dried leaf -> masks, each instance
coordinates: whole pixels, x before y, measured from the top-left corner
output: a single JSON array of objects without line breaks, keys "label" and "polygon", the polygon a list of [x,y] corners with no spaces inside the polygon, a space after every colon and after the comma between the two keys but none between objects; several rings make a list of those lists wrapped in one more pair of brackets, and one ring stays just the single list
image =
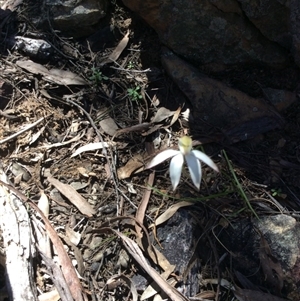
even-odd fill
[{"label": "dried leaf", "polygon": [[169,126],[172,126],[178,119],[180,115],[181,111],[182,108],[180,106],[175,112]]},{"label": "dried leaf", "polygon": [[[32,224],[35,230],[35,234],[36,242],[38,246],[40,251],[48,257],[51,258],[52,256],[52,246],[49,237],[46,232],[40,224],[42,222],[39,220],[34,216],[32,218]],[[39,216],[38,212],[37,215],[38,216]]]},{"label": "dried leaf", "polygon": [[[149,187],[147,187],[144,191],[142,200],[139,204],[136,214],[136,219],[140,224],[144,224],[143,223],[145,216],[146,211],[151,194],[151,189],[149,188],[153,186],[153,185],[155,177],[155,171],[152,171],[149,176],[148,179],[147,183]],[[138,239],[142,239],[142,229],[139,225],[138,222],[135,226]]]},{"label": "dried leaf", "polygon": [[129,262],[130,258],[126,251],[123,249],[119,251],[118,259],[115,265],[117,266],[115,267],[127,269],[128,267]]},{"label": "dried leaf", "polygon": [[30,60],[22,61],[20,60],[16,62],[18,66],[34,74],[41,74],[44,78],[44,79],[55,83],[61,85],[87,85],[87,83],[84,79],[72,72],[58,69],[51,69],[49,70],[40,64],[34,62]]},{"label": "dried leaf", "polygon": [[139,124],[129,127],[121,129],[120,129],[115,133],[114,137],[116,137],[120,135],[121,134],[133,132],[143,132],[147,131],[153,126],[152,123],[146,123],[148,122]]},{"label": "dried leaf", "polygon": [[107,230],[112,231],[121,238],[127,251],[137,262],[144,270],[168,296],[171,300],[176,301],[188,301],[188,299],[173,287],[166,281],[160,275],[155,269],[151,267],[147,261],[138,245],[132,240],[118,231],[110,228],[102,229],[103,231]]},{"label": "dried leaf", "polygon": [[112,144],[110,144],[106,142],[99,142],[95,143],[91,143],[83,146],[77,149],[71,156],[72,157],[74,157],[78,155],[83,152],[96,150],[108,147],[108,146]]},{"label": "dried leaf", "polygon": [[[77,167],[78,172],[83,176],[85,177],[89,177],[89,171],[84,167]],[[77,190],[75,187],[74,188]]]},{"label": "dried leaf", "polygon": [[131,280],[132,279],[130,279],[124,275],[114,275],[116,276],[112,276],[107,282],[107,285],[110,285],[112,281],[113,282],[119,279],[123,280],[127,285],[129,287],[132,294],[132,301],[137,301],[138,299],[138,294],[136,288]]},{"label": "dried leaf", "polygon": [[[123,244],[127,251],[136,261],[151,278],[160,286],[161,290],[165,292],[169,296],[170,300],[175,301],[188,301],[188,299],[173,287],[166,281],[161,277],[155,269],[150,266],[136,242],[120,232],[111,228],[105,227],[95,230],[94,229],[93,233],[102,233],[113,232],[123,240]],[[119,217],[109,221],[110,225],[114,220],[116,221],[122,219],[128,219],[128,217]],[[143,228],[145,226],[139,225]],[[145,228],[144,231],[148,231]],[[147,235],[147,241],[149,238]],[[148,250],[149,252],[149,247]]]},{"label": "dried leaf", "polygon": [[118,169],[117,172],[118,177],[120,180],[123,179],[127,178],[131,176],[133,172],[138,172],[136,171],[143,167],[144,167],[144,155],[143,157],[140,153],[129,160],[126,164],[126,165]]},{"label": "dried leaf", "polygon": [[70,202],[76,206],[81,213],[89,217],[92,217],[96,212],[91,206],[74,188],[67,184],[65,184],[54,178],[51,175],[47,177],[47,180],[61,192],[65,197],[69,199]]},{"label": "dried leaf", "polygon": [[23,3],[23,0],[15,0],[11,1],[1,1],[1,9],[5,10],[9,12],[10,11],[12,12],[16,10],[17,6],[18,6]]},{"label": "dried leaf", "polygon": [[[40,123],[44,121],[46,119],[43,117],[41,118],[35,122],[31,124],[27,125],[22,129],[16,133],[13,134],[8,137],[4,138],[5,139],[0,140],[0,144],[6,143],[8,141],[14,139],[18,136],[22,134],[27,131],[28,131],[36,126]],[[29,142],[29,139],[28,140]]]},{"label": "dried leaf", "polygon": [[70,242],[76,246],[78,245],[81,239],[81,234],[75,231],[68,226],[66,226],[65,229],[67,237],[69,238]]},{"label": "dried leaf", "polygon": [[111,168],[109,164],[110,163],[106,163],[105,165],[105,169],[107,176],[107,178],[111,178],[112,174],[111,172]]},{"label": "dried leaf", "polygon": [[54,290],[44,293],[38,296],[38,300],[41,301],[56,301],[60,300],[60,296],[57,290],[55,288]]},{"label": "dried leaf", "polygon": [[154,296],[153,301],[163,301],[166,299],[164,299],[159,295],[158,294]]},{"label": "dried leaf", "polygon": [[[141,301],[145,300],[152,297],[153,296],[161,291],[161,288],[154,282],[147,287],[141,296]],[[163,272],[160,276],[165,280],[169,277],[170,273],[169,271],[165,271],[167,272]]]},{"label": "dried leaf", "polygon": [[105,65],[105,64],[113,62],[117,60],[127,45],[128,44],[130,31],[128,31],[121,41],[120,41],[118,45],[105,61],[101,62],[101,66]]},{"label": "dried leaf", "polygon": [[74,133],[73,134],[78,132],[81,124],[83,124],[83,122],[74,121],[73,119],[71,126],[70,127],[70,133]]},{"label": "dried leaf", "polygon": [[[147,230],[135,217],[123,216],[118,216],[120,217],[111,218],[109,222],[109,226],[116,222],[131,220],[130,225],[132,225],[132,222],[139,225],[143,230],[146,237],[145,241],[143,243],[139,242],[137,242],[142,249],[147,249],[148,254],[151,258],[153,262],[161,267],[164,271],[168,270],[172,272],[173,272],[175,266],[171,265],[164,255],[160,252],[152,245],[151,244],[150,238]],[[103,228],[104,227],[108,226],[105,224],[103,224]],[[96,230],[92,232],[100,233]]]},{"label": "dried leaf", "polygon": [[155,226],[157,226],[165,222],[173,216],[178,210],[179,209],[183,207],[194,205],[195,204],[191,202],[181,201],[183,202],[176,203],[170,207],[162,214],[155,220]]},{"label": "dried leaf", "polygon": [[162,107],[161,108],[160,107],[151,121],[153,123],[157,123],[162,121],[174,115],[177,111],[170,111],[169,109]]},{"label": "dried leaf", "polygon": [[85,131],[83,131],[81,135],[78,135],[67,141],[56,143],[49,145],[44,145],[40,147],[43,148],[50,149],[53,148],[58,147],[69,144],[73,142],[75,142],[81,139],[82,136],[85,135]]},{"label": "dried leaf", "polygon": [[73,244],[68,236],[61,234],[60,233],[61,238],[67,243],[67,245],[71,247],[75,257],[76,262],[77,270],[79,274],[79,275],[83,275],[83,274],[85,270],[82,253],[81,252],[78,247]]},{"label": "dried leaf", "polygon": [[240,272],[236,270],[235,269],[234,273],[238,281],[243,288],[247,289],[256,290],[260,290],[258,286],[251,282],[249,278],[245,276]]},{"label": "dried leaf", "polygon": [[[142,225],[144,221],[146,211],[151,194],[151,190],[150,187],[152,187],[154,182],[155,176],[155,171],[152,171],[149,176],[148,179],[147,186],[144,190],[143,196],[142,200],[139,205],[136,214],[136,220],[139,222],[135,224],[136,233],[137,233],[138,242],[140,242],[143,236],[143,232],[141,227],[138,225],[140,224]],[[147,147],[148,155],[153,155],[154,153],[154,148],[153,143],[148,142],[145,144],[149,147]]]},{"label": "dried leaf", "polygon": [[159,265],[161,269],[162,269],[166,272],[169,272],[170,275],[175,269],[176,267],[176,265],[172,265],[165,256],[164,254],[159,251],[156,247],[152,245],[151,248],[151,249],[153,252],[153,259],[151,252],[149,252],[152,260],[157,264]]},{"label": "dried leaf", "polygon": [[45,191],[41,191],[41,196],[38,202],[38,206],[40,210],[44,213],[44,214],[48,219],[49,211],[49,202],[48,198],[44,192]]},{"label": "dried leaf", "polygon": [[88,84],[83,78],[72,72],[67,70],[62,70],[53,68],[49,70],[49,74],[45,74],[44,77],[47,80],[52,81],[58,84],[65,85],[88,85]]},{"label": "dried leaf", "polygon": [[126,184],[128,191],[129,192],[132,194],[135,194],[136,196],[137,192],[134,188],[133,184],[131,183],[126,182],[125,184]]},{"label": "dried leaf", "polygon": [[147,136],[154,132],[163,127],[163,124],[156,124],[152,126],[151,127],[148,131],[142,133],[141,135],[143,136]]},{"label": "dried leaf", "polygon": [[35,142],[37,141],[37,140],[43,132],[45,129],[45,127],[42,127],[39,131],[33,134],[30,141],[29,140],[29,145],[31,145]]}]

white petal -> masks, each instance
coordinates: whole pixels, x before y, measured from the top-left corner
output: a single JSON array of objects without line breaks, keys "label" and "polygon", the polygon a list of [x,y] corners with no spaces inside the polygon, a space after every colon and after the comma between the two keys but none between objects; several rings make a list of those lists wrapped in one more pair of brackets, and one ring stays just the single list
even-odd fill
[{"label": "white petal", "polygon": [[191,151],[197,159],[198,159],[202,161],[210,167],[216,171],[219,172],[219,170],[217,166],[212,160],[212,159],[202,152],[197,150],[192,150],[194,151]]},{"label": "white petal", "polygon": [[199,189],[200,187],[201,179],[202,175],[201,166],[199,161],[192,151],[190,153],[185,156],[191,177],[192,180],[195,186]]},{"label": "white petal", "polygon": [[159,153],[159,154],[155,156],[146,168],[148,169],[153,167],[174,156],[180,153],[180,151],[171,149],[170,149],[163,151]]},{"label": "white petal", "polygon": [[184,157],[179,151],[179,154],[178,154],[171,159],[170,166],[169,171],[170,169],[170,178],[172,183],[173,189],[174,190],[175,190],[179,183],[181,175],[183,163],[184,163]]}]

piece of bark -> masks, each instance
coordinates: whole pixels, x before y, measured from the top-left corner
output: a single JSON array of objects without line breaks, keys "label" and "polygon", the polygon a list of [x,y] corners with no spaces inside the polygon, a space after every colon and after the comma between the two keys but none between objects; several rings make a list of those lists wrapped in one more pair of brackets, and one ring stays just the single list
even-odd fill
[{"label": "piece of bark", "polygon": [[[2,232],[6,258],[6,287],[10,301],[29,301],[38,301],[34,278],[32,261],[35,256],[35,249],[32,241],[31,228],[27,211],[23,203],[16,195],[11,193],[7,188],[0,184],[0,225]],[[7,183],[8,181],[3,170],[0,165],[0,180]]]}]

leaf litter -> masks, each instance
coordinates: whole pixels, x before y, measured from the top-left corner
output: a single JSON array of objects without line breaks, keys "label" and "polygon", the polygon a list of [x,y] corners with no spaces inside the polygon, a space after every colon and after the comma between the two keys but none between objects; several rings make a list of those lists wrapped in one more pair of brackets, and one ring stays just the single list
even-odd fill
[{"label": "leaf litter", "polygon": [[[34,235],[40,238],[38,244],[42,261],[38,263],[40,300],[58,300],[58,295],[63,300],[112,300],[118,296],[123,300],[139,300],[154,299],[187,300],[196,296],[184,295],[184,278],[164,254],[156,228],[162,227],[181,210],[194,210],[203,220],[197,231],[209,237],[201,243],[203,268],[195,272],[198,278],[205,280],[212,278],[211,284],[200,282],[199,298],[226,300],[229,294],[238,300],[284,300],[279,296],[285,288],[281,268],[262,235],[261,242],[260,259],[264,277],[276,277],[268,283],[276,292],[277,296],[253,290],[222,286],[220,276],[230,279],[227,269],[221,269],[218,256],[223,256],[224,251],[213,237],[214,228],[221,226],[220,217],[227,221],[220,233],[238,218],[247,219],[255,216],[244,203],[245,197],[257,215],[279,213],[279,205],[268,196],[268,186],[256,187],[239,168],[222,155],[219,146],[207,146],[211,155],[221,154],[218,164],[223,172],[217,177],[204,168],[203,181],[200,192],[194,191],[185,172],[178,191],[172,194],[168,177],[168,166],[163,164],[154,171],[143,171],[147,163],[157,152],[167,148],[177,148],[177,138],[190,132],[188,121],[190,109],[180,94],[161,72],[156,75],[154,71],[156,67],[142,61],[141,37],[124,25],[122,14],[129,14],[118,7],[120,15],[115,14],[116,22],[123,36],[112,48],[97,52],[83,51],[71,62],[61,55],[59,62],[39,63],[27,60],[18,51],[0,60],[7,69],[0,79],[10,83],[16,75],[19,81],[13,81],[15,93],[1,110],[10,114],[0,115],[1,161],[10,180],[14,187],[7,187],[33,209],[29,212],[34,225]],[[92,72],[99,72],[109,79],[96,84],[91,82]],[[135,102],[126,94],[134,86],[141,95]],[[147,273],[146,284],[141,287],[133,276]],[[65,38],[53,40],[59,50],[71,42]],[[203,141],[212,141],[212,137],[194,138],[195,147],[201,146]],[[116,265],[122,251],[128,255],[125,263]],[[233,168],[239,181],[238,189],[233,183],[231,175]],[[233,146],[225,155],[234,157],[235,151]],[[98,119],[99,112],[109,112],[105,118]],[[13,166],[21,166],[23,171],[15,173]],[[155,147],[153,141],[158,135],[160,141]],[[193,269],[193,261],[191,257],[190,264]]]}]

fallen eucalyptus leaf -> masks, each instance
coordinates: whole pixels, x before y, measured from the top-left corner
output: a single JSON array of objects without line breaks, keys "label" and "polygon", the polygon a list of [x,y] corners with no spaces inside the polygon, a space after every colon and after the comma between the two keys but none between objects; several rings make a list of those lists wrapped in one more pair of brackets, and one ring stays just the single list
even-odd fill
[{"label": "fallen eucalyptus leaf", "polygon": [[81,239],[81,234],[75,231],[68,226],[65,227],[66,234],[70,241],[76,246],[78,245]]},{"label": "fallen eucalyptus leaf", "polygon": [[175,112],[169,126],[172,126],[178,119],[180,115],[181,111],[182,108],[180,106]]},{"label": "fallen eucalyptus leaf", "polygon": [[140,168],[142,171],[142,166],[143,168],[145,164],[144,162],[144,158],[140,153],[129,160],[126,164],[126,165],[118,169],[117,172],[118,177],[120,180],[123,179],[127,178],[131,176],[133,172],[138,172]]},{"label": "fallen eucalyptus leaf", "polygon": [[153,126],[152,123],[144,122],[146,123],[143,123],[131,126],[126,128],[120,129],[115,133],[114,137],[116,137],[120,135],[121,134],[133,132],[143,132],[147,131]]},{"label": "fallen eucalyptus leaf", "polygon": [[61,85],[87,85],[88,83],[82,78],[76,74],[70,71],[63,70],[57,69],[54,68],[49,70],[42,65],[34,62],[30,60],[20,60],[16,62],[18,66],[26,70],[31,73],[35,74],[39,74],[43,76],[45,80],[47,80],[55,83]]},{"label": "fallen eucalyptus leaf", "polygon": [[82,153],[83,152],[96,150],[108,147],[108,146],[112,144],[110,144],[106,142],[99,142],[95,143],[91,143],[83,146],[77,149],[71,156],[71,158],[76,156]]},{"label": "fallen eucalyptus leaf", "polygon": [[108,63],[113,63],[111,62],[117,61],[117,60],[127,45],[128,44],[130,31],[127,31],[126,35],[124,36],[112,53],[111,53],[107,59],[102,62],[101,62],[100,66],[103,66]]},{"label": "fallen eucalyptus leaf", "polygon": [[39,201],[38,200],[38,205],[39,209],[43,212],[46,217],[48,218],[49,214],[49,201],[47,195],[43,192],[45,191],[41,191],[41,195]]},{"label": "fallen eucalyptus leaf", "polygon": [[157,123],[162,121],[174,115],[177,111],[172,111],[164,107],[160,107],[151,121],[153,123]]},{"label": "fallen eucalyptus leaf", "polygon": [[96,212],[88,202],[77,192],[74,188],[67,184],[65,184],[54,178],[51,175],[47,177],[47,180],[68,199],[71,203],[75,205],[82,214],[84,214],[89,217],[92,217]]},{"label": "fallen eucalyptus leaf", "polygon": [[[84,188],[88,186],[89,184],[88,182],[76,181],[73,182],[72,183],[71,181],[70,186],[73,187],[76,191]],[[79,169],[78,167],[77,170]]]},{"label": "fallen eucalyptus leaf", "polygon": [[165,222],[173,216],[177,211],[179,209],[183,207],[194,205],[194,203],[190,202],[183,201],[181,202],[175,203],[175,204],[171,206],[162,214],[155,220],[155,225],[157,226]]},{"label": "fallen eucalyptus leaf", "polygon": [[56,288],[54,288],[54,289],[48,292],[42,294],[38,296],[38,300],[41,301],[56,301],[60,300],[60,296]]}]

